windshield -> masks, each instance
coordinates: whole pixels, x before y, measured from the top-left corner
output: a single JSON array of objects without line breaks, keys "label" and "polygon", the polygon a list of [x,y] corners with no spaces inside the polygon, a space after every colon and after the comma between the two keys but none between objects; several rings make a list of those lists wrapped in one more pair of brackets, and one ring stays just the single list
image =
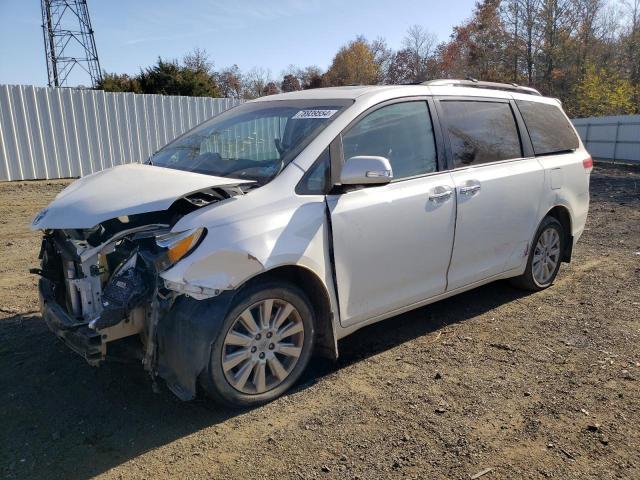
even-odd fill
[{"label": "windshield", "polygon": [[262,185],[274,178],[314,138],[352,102],[341,100],[275,100],[243,104],[205,122],[167,145],[151,157],[150,161],[153,165],[224,177],[253,180]]}]

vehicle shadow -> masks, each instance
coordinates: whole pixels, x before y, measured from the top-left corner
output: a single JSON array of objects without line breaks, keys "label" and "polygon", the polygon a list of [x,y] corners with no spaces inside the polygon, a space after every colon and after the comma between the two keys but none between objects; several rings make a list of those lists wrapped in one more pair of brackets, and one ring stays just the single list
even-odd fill
[{"label": "vehicle shadow", "polygon": [[[38,315],[18,315],[0,321],[0,405],[0,472],[4,478],[48,478],[83,479],[90,478],[146,452],[203,429],[225,421],[240,412],[221,408],[204,399],[183,404],[161,385],[159,394],[153,392],[148,377],[139,365],[111,363],[97,369],[89,366],[52,336]],[[337,363],[315,359],[295,390],[300,391],[345,366],[455,323],[466,320],[526,295],[501,281],[365,328],[340,342],[341,357]]]},{"label": "vehicle shadow", "polygon": [[499,306],[527,296],[532,293],[512,287],[508,282],[498,281],[415,310],[391,318],[359,330],[339,342],[340,357],[337,362],[327,362],[317,361],[311,365],[301,382],[301,386],[317,381],[327,374],[415,339],[443,329],[448,326],[463,322],[487,312]]}]

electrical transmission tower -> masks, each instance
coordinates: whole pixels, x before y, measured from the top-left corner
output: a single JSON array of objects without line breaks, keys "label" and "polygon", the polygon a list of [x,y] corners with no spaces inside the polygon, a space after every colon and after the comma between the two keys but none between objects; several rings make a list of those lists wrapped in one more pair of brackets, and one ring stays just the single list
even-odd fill
[{"label": "electrical transmission tower", "polygon": [[48,78],[48,85],[57,87],[66,86],[68,81],[77,81],[81,82],[87,73],[93,88],[101,79],[101,72],[95,43],[94,34],[91,24],[86,0],[41,0],[42,22]]}]

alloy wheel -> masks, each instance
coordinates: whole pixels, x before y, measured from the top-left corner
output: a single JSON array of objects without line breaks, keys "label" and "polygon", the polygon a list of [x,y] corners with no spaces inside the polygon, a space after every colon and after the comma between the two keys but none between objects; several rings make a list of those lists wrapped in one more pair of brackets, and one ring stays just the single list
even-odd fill
[{"label": "alloy wheel", "polygon": [[266,299],[250,306],[237,317],[227,332],[222,346],[222,368],[226,381],[235,389],[246,394],[261,394],[278,386],[289,376],[297,363],[303,348],[305,331],[304,324],[298,310],[290,303],[280,299]]},{"label": "alloy wheel", "polygon": [[551,281],[553,277],[560,260],[560,234],[555,228],[549,227],[542,232],[535,247],[532,265],[532,272],[535,282],[540,286],[545,286]]}]

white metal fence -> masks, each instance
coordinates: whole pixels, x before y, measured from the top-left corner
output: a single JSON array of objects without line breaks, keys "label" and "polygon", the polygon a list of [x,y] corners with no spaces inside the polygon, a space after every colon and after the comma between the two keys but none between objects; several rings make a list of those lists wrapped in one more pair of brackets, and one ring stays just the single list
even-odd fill
[{"label": "white metal fence", "polygon": [[106,93],[102,91],[38,87],[18,85],[0,85],[0,180],[50,179],[55,178],[77,177],[119,164],[145,161],[155,151],[193,126],[238,104],[239,100],[118,93]]},{"label": "white metal fence", "polygon": [[[143,161],[161,147],[195,125],[238,104],[240,100],[119,93],[106,93],[102,91],[35,87],[19,85],[0,85],[0,180],[50,179],[55,178],[77,177],[119,164]],[[640,115],[574,119],[573,122],[587,148],[595,159],[603,160],[640,163]],[[265,155],[272,144],[264,140],[279,136],[271,134],[282,128],[276,121],[263,125],[246,125],[251,132],[233,131],[233,137],[252,155]],[[210,151],[218,151],[221,147],[213,144]],[[248,134],[255,131],[267,132],[263,135]]]},{"label": "white metal fence", "polygon": [[595,159],[616,162],[640,163],[640,115],[597,117],[576,119],[572,120],[587,149]]}]

